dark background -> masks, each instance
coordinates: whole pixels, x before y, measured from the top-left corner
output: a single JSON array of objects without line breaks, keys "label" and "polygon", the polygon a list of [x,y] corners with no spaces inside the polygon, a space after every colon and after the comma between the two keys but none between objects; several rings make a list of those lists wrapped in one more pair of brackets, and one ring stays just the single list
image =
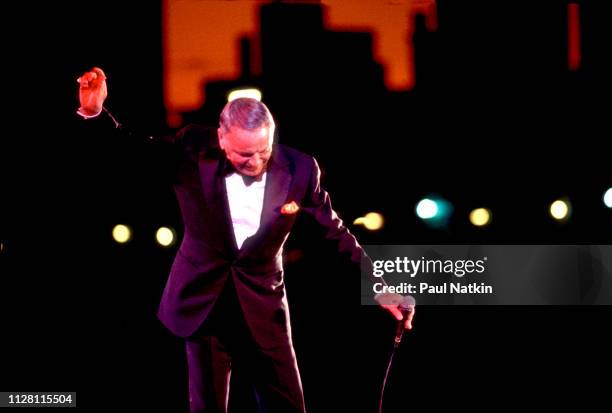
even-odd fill
[{"label": "dark background", "polygon": [[[372,59],[371,33],[329,32],[323,26],[318,5],[271,5],[262,9],[262,77],[252,78],[245,68],[243,77],[207,85],[207,105],[184,118],[214,124],[227,88],[246,83],[259,85],[278,123],[280,142],[316,155],[323,170],[323,183],[340,215],[349,223],[372,209],[385,215],[386,226],[376,234],[348,225],[362,243],[401,244],[610,244],[611,211],[604,208],[600,197],[612,181],[607,141],[610,137],[610,7],[601,2],[581,2],[582,64],[576,73],[566,70],[566,2],[439,1],[439,31],[429,34],[420,23],[415,34],[417,85],[412,92],[392,93],[384,88],[381,67]],[[176,247],[161,250],[152,239],[158,225],[171,225],[181,234],[180,218],[171,188],[153,152],[83,122],[77,116],[77,76],[94,65],[103,67],[109,78],[108,107],[132,127],[156,133],[167,132],[162,102],[161,3],[138,3],[123,2],[42,4],[25,2],[5,8],[4,19],[18,24],[3,28],[5,110],[1,157],[2,195],[0,287],[0,388],[4,391],[77,391],[80,410],[114,409],[119,403],[134,411],[187,411],[186,364],[181,341],[167,333],[154,316]],[[422,404],[428,408],[552,408],[575,403],[583,410],[607,399],[604,386],[611,366],[610,307],[453,307],[419,307],[414,328],[397,356],[388,386],[386,412],[403,412]],[[287,284],[297,354],[309,411],[374,411],[391,344],[395,321],[378,309],[359,307],[357,284],[330,246],[320,245],[309,221],[300,221],[287,247]],[[442,194],[456,208],[447,230],[432,230],[413,217],[414,203],[430,193]],[[572,218],[562,226],[548,218],[546,206],[559,196],[569,196],[574,206]],[[494,220],[488,228],[475,229],[465,219],[472,208],[485,205],[493,211]],[[233,411],[248,411],[250,390],[237,373]],[[135,238],[124,247],[113,243],[109,232],[116,223],[129,223]]]}]

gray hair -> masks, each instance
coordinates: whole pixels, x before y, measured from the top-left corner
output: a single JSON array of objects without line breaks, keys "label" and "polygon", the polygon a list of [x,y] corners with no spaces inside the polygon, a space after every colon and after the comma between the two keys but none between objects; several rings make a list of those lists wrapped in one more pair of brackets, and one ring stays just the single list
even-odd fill
[{"label": "gray hair", "polygon": [[274,127],[275,123],[269,110],[265,104],[253,98],[238,98],[226,104],[220,115],[220,126],[224,131],[228,131],[232,126],[236,126],[246,130],[252,130],[264,127]]}]

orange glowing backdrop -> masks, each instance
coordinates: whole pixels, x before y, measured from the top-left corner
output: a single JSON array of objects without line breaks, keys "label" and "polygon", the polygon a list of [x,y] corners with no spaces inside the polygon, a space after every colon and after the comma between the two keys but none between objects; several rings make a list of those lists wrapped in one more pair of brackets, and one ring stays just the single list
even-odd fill
[{"label": "orange glowing backdrop", "polygon": [[[244,35],[256,40],[259,31],[258,10],[261,5],[270,2],[262,0],[164,0],[163,5],[164,49],[165,78],[164,83],[164,97],[170,120],[175,119],[179,112],[192,110],[204,103],[202,84],[210,80],[236,78],[240,73],[240,57],[239,38]],[[414,86],[414,69],[412,63],[412,14],[416,12],[425,13],[429,30],[436,30],[435,0],[323,0],[302,2],[323,4],[326,29],[342,31],[367,31],[373,34],[374,59],[384,66],[386,86],[391,90],[408,90]]]}]

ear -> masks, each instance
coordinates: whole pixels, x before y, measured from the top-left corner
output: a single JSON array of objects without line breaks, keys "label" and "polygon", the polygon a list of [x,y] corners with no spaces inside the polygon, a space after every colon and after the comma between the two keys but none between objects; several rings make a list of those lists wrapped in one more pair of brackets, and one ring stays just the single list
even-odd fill
[{"label": "ear", "polygon": [[271,128],[270,133],[271,139],[270,145],[275,144],[273,143],[278,143],[278,134],[274,124],[273,124],[269,127]]},{"label": "ear", "polygon": [[222,129],[220,126],[217,130],[217,134],[219,145],[219,147],[223,150],[225,150],[224,145],[224,139]]}]

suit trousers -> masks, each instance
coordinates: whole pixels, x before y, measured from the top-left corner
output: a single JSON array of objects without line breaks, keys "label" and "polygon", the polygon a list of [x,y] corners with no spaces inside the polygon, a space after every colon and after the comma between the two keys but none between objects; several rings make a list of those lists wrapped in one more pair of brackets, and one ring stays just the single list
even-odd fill
[{"label": "suit trousers", "polygon": [[186,347],[189,377],[190,413],[226,413],[228,408],[230,376],[232,368],[241,369],[240,373],[254,386],[257,404],[260,413],[305,413],[305,409],[301,381],[291,341],[287,338],[286,343],[272,349],[259,347],[251,334],[240,305],[233,282],[230,278],[206,320],[195,333],[186,339]]}]

